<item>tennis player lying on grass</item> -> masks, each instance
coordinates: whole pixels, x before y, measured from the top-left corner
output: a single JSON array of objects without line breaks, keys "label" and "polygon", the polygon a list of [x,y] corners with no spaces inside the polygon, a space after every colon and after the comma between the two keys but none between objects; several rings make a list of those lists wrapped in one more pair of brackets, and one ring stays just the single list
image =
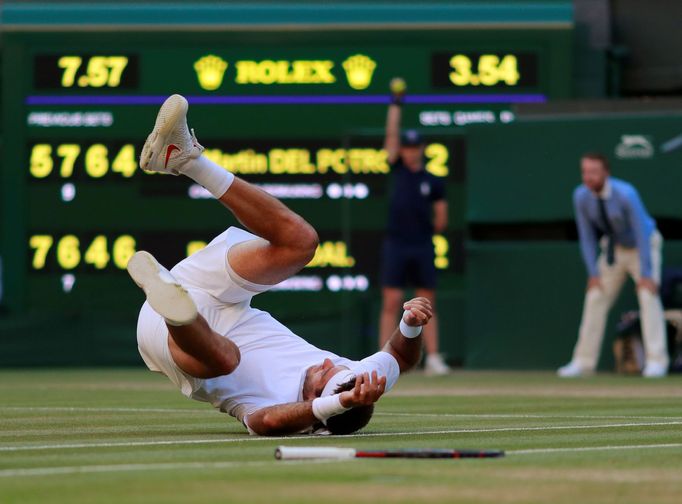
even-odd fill
[{"label": "tennis player lying on grass", "polygon": [[416,364],[421,352],[421,328],[432,316],[431,306],[424,297],[405,302],[402,321],[383,350],[360,361],[353,361],[315,347],[297,336],[267,313],[250,307],[251,298],[296,273],[312,259],[318,243],[317,233],[307,222],[268,194],[238,178],[201,155],[203,150],[186,125],[187,100],[174,94],[161,107],[154,128],[143,148],[140,165],[145,170],[189,176],[210,191],[250,232],[232,227],[211,241],[207,247],[179,263],[169,272],[146,251],[137,252],[128,263],[128,272],[148,297],[139,314],[137,333],[139,351],[150,370],[163,373],[189,398],[205,401],[239,419],[253,435],[278,435],[300,433],[350,434],[364,427],[371,417],[374,403],[394,385],[399,375]]}]

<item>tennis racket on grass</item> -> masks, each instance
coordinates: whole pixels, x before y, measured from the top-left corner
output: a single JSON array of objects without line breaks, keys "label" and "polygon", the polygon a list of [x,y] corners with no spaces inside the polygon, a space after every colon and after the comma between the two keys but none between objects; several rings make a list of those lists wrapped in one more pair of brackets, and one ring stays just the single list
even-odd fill
[{"label": "tennis racket on grass", "polygon": [[383,450],[358,450],[351,448],[325,447],[296,447],[278,446],[275,451],[275,458],[279,460],[329,459],[376,458],[409,458],[432,459],[485,458],[496,458],[505,456],[503,450],[472,450],[436,449],[405,449]]}]

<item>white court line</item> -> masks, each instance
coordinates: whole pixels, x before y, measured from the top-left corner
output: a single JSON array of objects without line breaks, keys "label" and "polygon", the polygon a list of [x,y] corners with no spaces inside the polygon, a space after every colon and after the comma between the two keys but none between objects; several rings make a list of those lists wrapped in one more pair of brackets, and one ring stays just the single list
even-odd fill
[{"label": "white court line", "polygon": [[[419,417],[448,418],[501,419],[617,419],[682,420],[682,416],[621,415],[571,415],[549,414],[461,414],[439,413],[412,413],[390,412],[375,412],[374,416]],[[161,413],[180,413],[210,415],[216,412],[212,409],[154,408],[106,407],[0,407],[0,412],[7,411],[84,412]]]},{"label": "white court line", "polygon": [[590,447],[541,448],[535,449],[514,450],[506,451],[506,454],[515,455],[550,453],[586,452],[591,451],[625,450],[630,449],[641,449],[664,448],[682,448],[682,443],[667,443],[665,444],[629,445],[613,445]]},{"label": "white court line", "polygon": [[[485,429],[460,429],[429,431],[388,432],[355,434],[339,436],[325,436],[326,439],[337,437],[341,439],[401,436],[483,433],[570,430],[593,429],[625,428],[638,427],[682,425],[682,421],[675,421],[671,422],[649,422],[591,425],[542,426],[532,427],[505,427]],[[148,446],[181,445],[227,443],[258,441],[287,440],[314,439],[310,436],[292,436],[270,437],[245,436],[238,438],[208,439],[176,440],[148,441],[118,442],[58,444],[11,446],[0,446],[0,452],[10,452],[36,450],[98,448]]]},{"label": "white court line", "polygon": [[[345,460],[317,460],[295,461],[263,461],[241,462],[234,461],[218,462],[153,463],[145,464],[128,464],[50,467],[0,470],[0,478],[9,477],[62,475],[91,473],[134,472],[156,470],[219,469],[237,467],[254,467],[267,466],[284,467],[297,464],[311,464],[349,462],[357,463],[355,460]],[[506,455],[527,455],[549,453],[561,453],[599,451],[682,448],[682,443],[668,443],[666,444],[631,445],[623,445],[617,446],[613,445],[588,447],[544,448],[506,451]]]},{"label": "white court line", "polygon": [[410,413],[388,412],[375,412],[374,416],[420,417],[445,418],[463,418],[486,419],[586,419],[638,419],[661,420],[682,420],[682,416],[660,416],[638,415],[571,415],[549,414],[461,414],[439,413]]},{"label": "white court line", "polygon": [[132,472],[155,470],[194,469],[218,469],[238,467],[256,467],[269,465],[280,466],[337,462],[342,460],[307,460],[273,461],[258,461],[242,462],[236,461],[214,462],[157,463],[141,464],[127,464],[105,465],[47,467],[0,470],[0,478],[7,477],[59,475],[91,473]]},{"label": "white court line", "polygon": [[9,411],[19,411],[56,412],[101,412],[105,413],[112,412],[153,413],[180,413],[203,414],[210,414],[215,412],[211,409],[192,409],[170,408],[144,408],[112,407],[0,407],[0,412]]}]

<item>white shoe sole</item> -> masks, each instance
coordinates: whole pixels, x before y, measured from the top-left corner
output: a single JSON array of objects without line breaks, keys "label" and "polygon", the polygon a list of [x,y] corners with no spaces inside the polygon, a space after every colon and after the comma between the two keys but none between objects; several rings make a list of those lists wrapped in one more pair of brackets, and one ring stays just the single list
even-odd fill
[{"label": "white shoe sole", "polygon": [[196,319],[197,315],[196,305],[185,288],[180,285],[170,272],[160,265],[152,255],[144,251],[137,251],[128,263],[127,270],[134,281],[145,293],[150,306],[165,319],[168,324],[176,326],[187,325]]},{"label": "white shoe sole", "polygon": [[645,378],[657,379],[658,378],[665,378],[667,375],[667,370],[665,371],[647,372],[643,372],[642,375]]},{"label": "white shoe sole", "polygon": [[557,376],[561,378],[569,378],[567,379],[575,378],[583,378],[590,377],[594,375],[594,371],[585,371],[583,370],[575,372],[573,371],[565,371],[557,370]]},{"label": "white shoe sole", "polygon": [[445,370],[441,369],[431,369],[425,368],[424,373],[425,376],[445,376],[449,374],[450,374],[450,369]]},{"label": "white shoe sole", "polygon": [[165,100],[157,115],[155,126],[145,142],[140,158],[140,166],[143,170],[167,172],[177,174],[169,170],[157,166],[159,156],[164,156],[164,148],[169,142],[169,136],[175,127],[179,119],[186,115],[188,108],[188,102],[182,95],[174,94]]}]

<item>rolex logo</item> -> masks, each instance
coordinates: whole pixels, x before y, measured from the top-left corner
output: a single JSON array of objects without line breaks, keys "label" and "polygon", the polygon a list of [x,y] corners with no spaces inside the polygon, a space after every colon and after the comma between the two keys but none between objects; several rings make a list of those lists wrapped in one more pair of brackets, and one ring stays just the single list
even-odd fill
[{"label": "rolex logo", "polygon": [[212,55],[208,55],[201,58],[194,63],[194,68],[197,73],[198,80],[201,87],[206,90],[212,91],[217,89],[221,86],[225,72],[228,66],[228,63],[218,56]]},{"label": "rolex logo", "polygon": [[343,63],[343,67],[346,73],[346,76],[350,86],[354,89],[359,90],[366,89],[371,83],[373,73],[376,67],[376,63],[369,57],[361,54],[356,54],[346,59]]}]

